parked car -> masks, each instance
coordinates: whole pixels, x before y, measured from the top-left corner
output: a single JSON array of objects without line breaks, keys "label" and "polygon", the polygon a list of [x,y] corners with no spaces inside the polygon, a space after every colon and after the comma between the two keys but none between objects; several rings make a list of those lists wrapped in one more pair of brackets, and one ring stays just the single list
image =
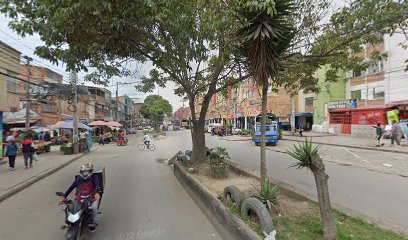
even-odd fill
[{"label": "parked car", "polygon": [[135,128],[131,128],[126,132],[129,134],[136,134],[136,129]]},{"label": "parked car", "polygon": [[242,130],[239,128],[232,128],[232,134],[237,135],[238,135],[242,134]]},{"label": "parked car", "polygon": [[138,126],[138,130],[143,130],[143,126],[139,125],[141,126]]},{"label": "parked car", "polygon": [[204,133],[209,132],[209,125],[205,125],[204,128],[204,132],[206,132]]}]

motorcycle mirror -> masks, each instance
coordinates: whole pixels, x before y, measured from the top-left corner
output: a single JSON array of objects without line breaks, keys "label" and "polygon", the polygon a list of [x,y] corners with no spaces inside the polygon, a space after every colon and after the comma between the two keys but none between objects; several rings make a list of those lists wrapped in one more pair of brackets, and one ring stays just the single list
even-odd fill
[{"label": "motorcycle mirror", "polygon": [[56,192],[56,195],[61,197],[62,196],[65,194],[62,192]]}]

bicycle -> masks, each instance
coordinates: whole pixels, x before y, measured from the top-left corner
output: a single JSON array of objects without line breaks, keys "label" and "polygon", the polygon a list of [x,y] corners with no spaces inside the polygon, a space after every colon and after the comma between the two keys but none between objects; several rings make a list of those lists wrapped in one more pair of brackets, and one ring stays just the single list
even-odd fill
[{"label": "bicycle", "polygon": [[145,143],[140,143],[138,144],[138,148],[140,151],[144,151],[146,148],[150,150],[150,151],[154,151],[156,148],[155,144],[151,143],[147,146]]}]

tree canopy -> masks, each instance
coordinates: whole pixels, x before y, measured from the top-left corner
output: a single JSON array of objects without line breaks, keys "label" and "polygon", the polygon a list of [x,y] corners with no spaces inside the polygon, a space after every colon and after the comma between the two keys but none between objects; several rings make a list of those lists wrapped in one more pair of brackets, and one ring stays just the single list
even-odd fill
[{"label": "tree canopy", "polygon": [[166,100],[162,97],[157,95],[151,95],[147,97],[146,98],[140,110],[141,115],[145,118],[150,120],[154,122],[156,129],[158,128],[163,121],[166,116],[169,117],[172,115],[173,109],[171,104]]}]

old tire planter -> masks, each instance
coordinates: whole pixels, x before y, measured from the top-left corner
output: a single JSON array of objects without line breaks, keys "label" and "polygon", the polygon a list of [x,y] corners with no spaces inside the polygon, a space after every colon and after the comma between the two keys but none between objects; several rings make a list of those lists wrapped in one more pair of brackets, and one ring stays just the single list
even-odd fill
[{"label": "old tire planter", "polygon": [[262,229],[262,231],[264,231],[269,234],[273,231],[273,227],[272,218],[268,211],[266,207],[259,199],[255,198],[248,198],[242,203],[241,210],[241,214],[246,217],[250,217],[251,213],[256,214],[260,222]]},{"label": "old tire planter", "polygon": [[231,185],[224,188],[224,199],[226,203],[230,200],[233,202],[237,209],[240,209],[243,199],[243,195],[241,191],[234,185]]}]

